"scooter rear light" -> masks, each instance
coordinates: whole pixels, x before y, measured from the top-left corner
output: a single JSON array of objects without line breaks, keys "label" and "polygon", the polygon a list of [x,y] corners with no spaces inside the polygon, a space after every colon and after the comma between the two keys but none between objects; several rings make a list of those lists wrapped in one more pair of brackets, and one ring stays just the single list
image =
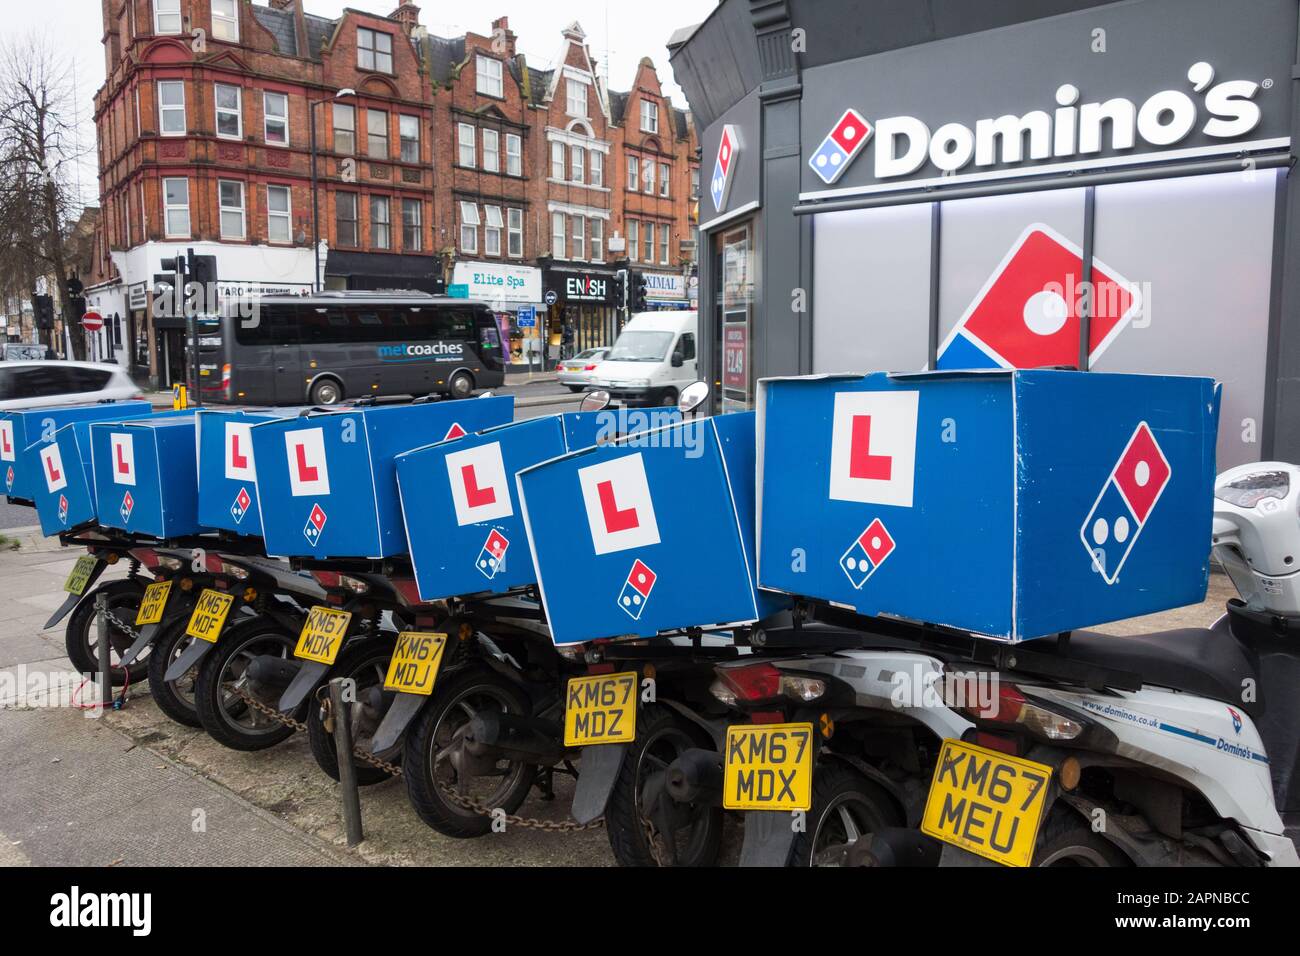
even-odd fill
[{"label": "scooter rear light", "polygon": [[1068,716],[1055,712],[1037,701],[1027,698],[1018,686],[1008,682],[999,682],[996,695],[987,707],[977,704],[962,706],[957,708],[982,724],[991,724],[1021,728],[1039,737],[1053,741],[1074,740],[1084,732],[1086,726]]},{"label": "scooter rear light", "polygon": [[241,581],[247,580],[251,573],[244,567],[228,562],[222,556],[208,552],[205,557],[206,570],[210,573]]},{"label": "scooter rear light", "polygon": [[734,706],[784,698],[806,703],[822,698],[826,691],[826,683],[821,679],[783,672],[771,663],[765,662],[737,667],[720,667],[715,670],[717,677],[710,689],[714,697],[728,706]]},{"label": "scooter rear light", "polygon": [[427,603],[422,600],[419,594],[417,582],[414,578],[392,578],[391,582],[403,604],[409,606],[417,606]]},{"label": "scooter rear light", "polygon": [[339,574],[339,585],[344,587],[356,594],[361,595],[368,593],[371,587],[368,581],[344,574]]},{"label": "scooter rear light", "polygon": [[159,567],[158,555],[154,550],[146,548],[130,549],[131,556],[145,567],[151,571]]},{"label": "scooter rear light", "polygon": [[339,572],[319,570],[312,570],[310,573],[313,579],[322,587],[328,589],[336,588],[340,586],[340,579],[342,576]]}]

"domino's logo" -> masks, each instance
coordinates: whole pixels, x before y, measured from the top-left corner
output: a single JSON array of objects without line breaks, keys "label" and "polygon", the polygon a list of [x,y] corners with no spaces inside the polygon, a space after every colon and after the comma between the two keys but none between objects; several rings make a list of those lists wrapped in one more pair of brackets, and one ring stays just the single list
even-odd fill
[{"label": "domino's logo", "polygon": [[1140,534],[1171,477],[1171,467],[1147,422],[1140,422],[1101,490],[1080,530],[1082,543],[1091,556],[1094,568],[1110,586],[1115,584],[1122,568],[1132,552]]},{"label": "domino's logo", "polygon": [[639,620],[658,576],[646,565],[640,559],[636,559],[619,594],[617,601],[619,607],[635,620]]},{"label": "domino's logo", "polygon": [[739,148],[739,137],[736,127],[732,125],[725,125],[722,130],[710,185],[710,194],[715,210],[720,212],[724,209],[734,177],[733,173]]},{"label": "domino's logo", "polygon": [[505,556],[509,546],[509,541],[501,532],[494,528],[489,534],[475,562],[476,568],[489,580],[505,570]]},{"label": "domino's logo", "polygon": [[840,559],[840,565],[854,588],[860,590],[881,565],[895,549],[895,542],[880,519],[876,518],[858,537]]},{"label": "domino's logo", "polygon": [[304,528],[304,535],[313,548],[317,546],[327,520],[327,515],[317,502],[309,514],[307,522]]},{"label": "domino's logo", "polygon": [[231,507],[231,514],[233,519],[237,524],[242,522],[243,519],[252,503],[251,496],[245,487],[241,487]]},{"label": "domino's logo", "polygon": [[60,494],[58,501],[57,515],[61,524],[67,525],[69,509],[69,504],[66,495]]},{"label": "domino's logo", "polygon": [[864,147],[873,132],[873,126],[855,110],[850,107],[844,113],[810,158],[809,165],[815,174],[828,186],[836,182]]}]

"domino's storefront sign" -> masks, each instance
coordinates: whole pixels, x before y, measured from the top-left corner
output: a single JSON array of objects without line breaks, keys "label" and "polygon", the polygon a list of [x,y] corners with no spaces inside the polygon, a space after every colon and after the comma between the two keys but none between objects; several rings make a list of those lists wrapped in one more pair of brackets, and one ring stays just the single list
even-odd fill
[{"label": "domino's storefront sign", "polygon": [[[686,627],[753,621],[779,609],[783,602],[755,591],[753,571],[754,415],[746,413],[682,423],[587,449],[522,470],[518,476],[519,493],[537,577],[555,643],[566,644],[622,636],[649,636]],[[682,428],[699,431],[689,444],[673,433]]]},{"label": "domino's storefront sign", "polygon": [[1197,602],[1204,597],[1207,580],[1219,387],[1209,379],[1043,370],[820,377],[764,380],[758,395],[761,474],[758,577],[761,587],[854,608],[863,615],[895,615],[1015,642]]}]

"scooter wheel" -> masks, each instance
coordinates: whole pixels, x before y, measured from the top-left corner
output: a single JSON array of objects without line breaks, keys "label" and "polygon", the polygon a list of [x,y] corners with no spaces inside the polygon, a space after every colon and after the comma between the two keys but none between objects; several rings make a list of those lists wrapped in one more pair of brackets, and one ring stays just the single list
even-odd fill
[{"label": "scooter wheel", "polygon": [[[356,701],[351,707],[352,736],[354,745],[369,751],[370,742],[382,720],[392,695],[384,695],[389,699],[381,702],[373,700],[375,689],[381,689],[396,645],[395,635],[352,645],[342,650],[327,678],[352,678],[356,683]],[[334,739],[324,728],[324,705],[317,702],[314,695],[309,702],[306,719],[308,738],[311,752],[319,767],[332,779],[339,780],[339,767]],[[358,785],[372,785],[390,779],[390,773],[354,758]],[[400,762],[401,743],[377,756],[388,762]]]},{"label": "scooter wheel", "polygon": [[1038,835],[1032,865],[1036,867],[1127,867],[1133,865],[1128,857],[1116,846],[1099,833],[1094,832],[1088,822],[1072,809],[1058,807],[1049,814]]},{"label": "scooter wheel", "polygon": [[[606,806],[606,829],[615,860],[622,866],[656,866],[661,864],[651,847],[642,812],[643,785],[652,773],[665,770],[686,750],[699,747],[713,747],[713,741],[699,728],[667,707],[651,704],[641,709],[637,716],[636,736],[628,750]],[[716,863],[722,838],[723,813],[721,808],[702,803],[682,808],[687,818],[674,835],[677,866],[689,867],[710,866]]]},{"label": "scooter wheel", "polygon": [[514,813],[523,803],[537,773],[534,765],[505,760],[471,766],[461,762],[465,756],[456,745],[463,730],[480,712],[493,711],[523,715],[531,713],[531,705],[524,693],[509,680],[481,666],[472,665],[443,672],[417,721],[407,728],[403,753],[403,769],[411,804],[423,821],[437,832],[456,838],[478,837],[490,832],[492,817],[461,805],[450,797],[447,790],[482,806]]},{"label": "scooter wheel", "polygon": [[[237,689],[244,689],[242,679],[249,664],[261,654],[291,657],[298,637],[272,618],[258,618],[229,628],[219,639],[215,647],[203,657],[195,684],[195,707],[203,727],[215,741],[229,748],[242,751],[258,751],[274,746],[293,735],[294,729],[252,707],[237,693]],[[266,705],[275,707],[279,688],[258,698]]]},{"label": "scooter wheel", "polygon": [[196,668],[191,668],[189,672],[176,681],[169,682],[164,679],[167,667],[195,640],[187,635],[188,617],[182,617],[161,631],[151,647],[147,662],[151,696],[160,709],[173,720],[186,726],[202,727],[195,705]]},{"label": "scooter wheel", "polygon": [[814,768],[811,809],[807,817],[805,830],[797,835],[791,847],[788,865],[798,867],[840,865],[849,846],[861,839],[870,839],[871,834],[887,827],[902,826],[902,812],[885,790],[858,771],[842,761],[830,759],[821,761]]},{"label": "scooter wheel", "polygon": [[[83,674],[97,674],[99,669],[98,654],[98,625],[96,619],[96,597],[100,592],[107,595],[109,611],[128,611],[130,615],[121,615],[132,623],[144,592],[143,586],[133,579],[109,581],[88,592],[69,614],[65,635],[67,655],[75,670]],[[114,686],[122,686],[127,676],[118,663],[133,642],[126,633],[109,627],[110,642],[111,678]],[[147,660],[139,660],[129,667],[131,683],[143,682],[147,673]]]}]

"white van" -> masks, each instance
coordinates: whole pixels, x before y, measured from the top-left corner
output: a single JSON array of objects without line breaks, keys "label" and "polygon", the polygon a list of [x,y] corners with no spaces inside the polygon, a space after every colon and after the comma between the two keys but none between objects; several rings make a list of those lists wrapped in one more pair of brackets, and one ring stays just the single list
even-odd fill
[{"label": "white van", "polygon": [[635,314],[629,319],[609,353],[593,372],[592,387],[609,391],[613,400],[630,405],[676,405],[680,390],[698,379],[697,336],[698,319],[696,311],[656,311]]}]

